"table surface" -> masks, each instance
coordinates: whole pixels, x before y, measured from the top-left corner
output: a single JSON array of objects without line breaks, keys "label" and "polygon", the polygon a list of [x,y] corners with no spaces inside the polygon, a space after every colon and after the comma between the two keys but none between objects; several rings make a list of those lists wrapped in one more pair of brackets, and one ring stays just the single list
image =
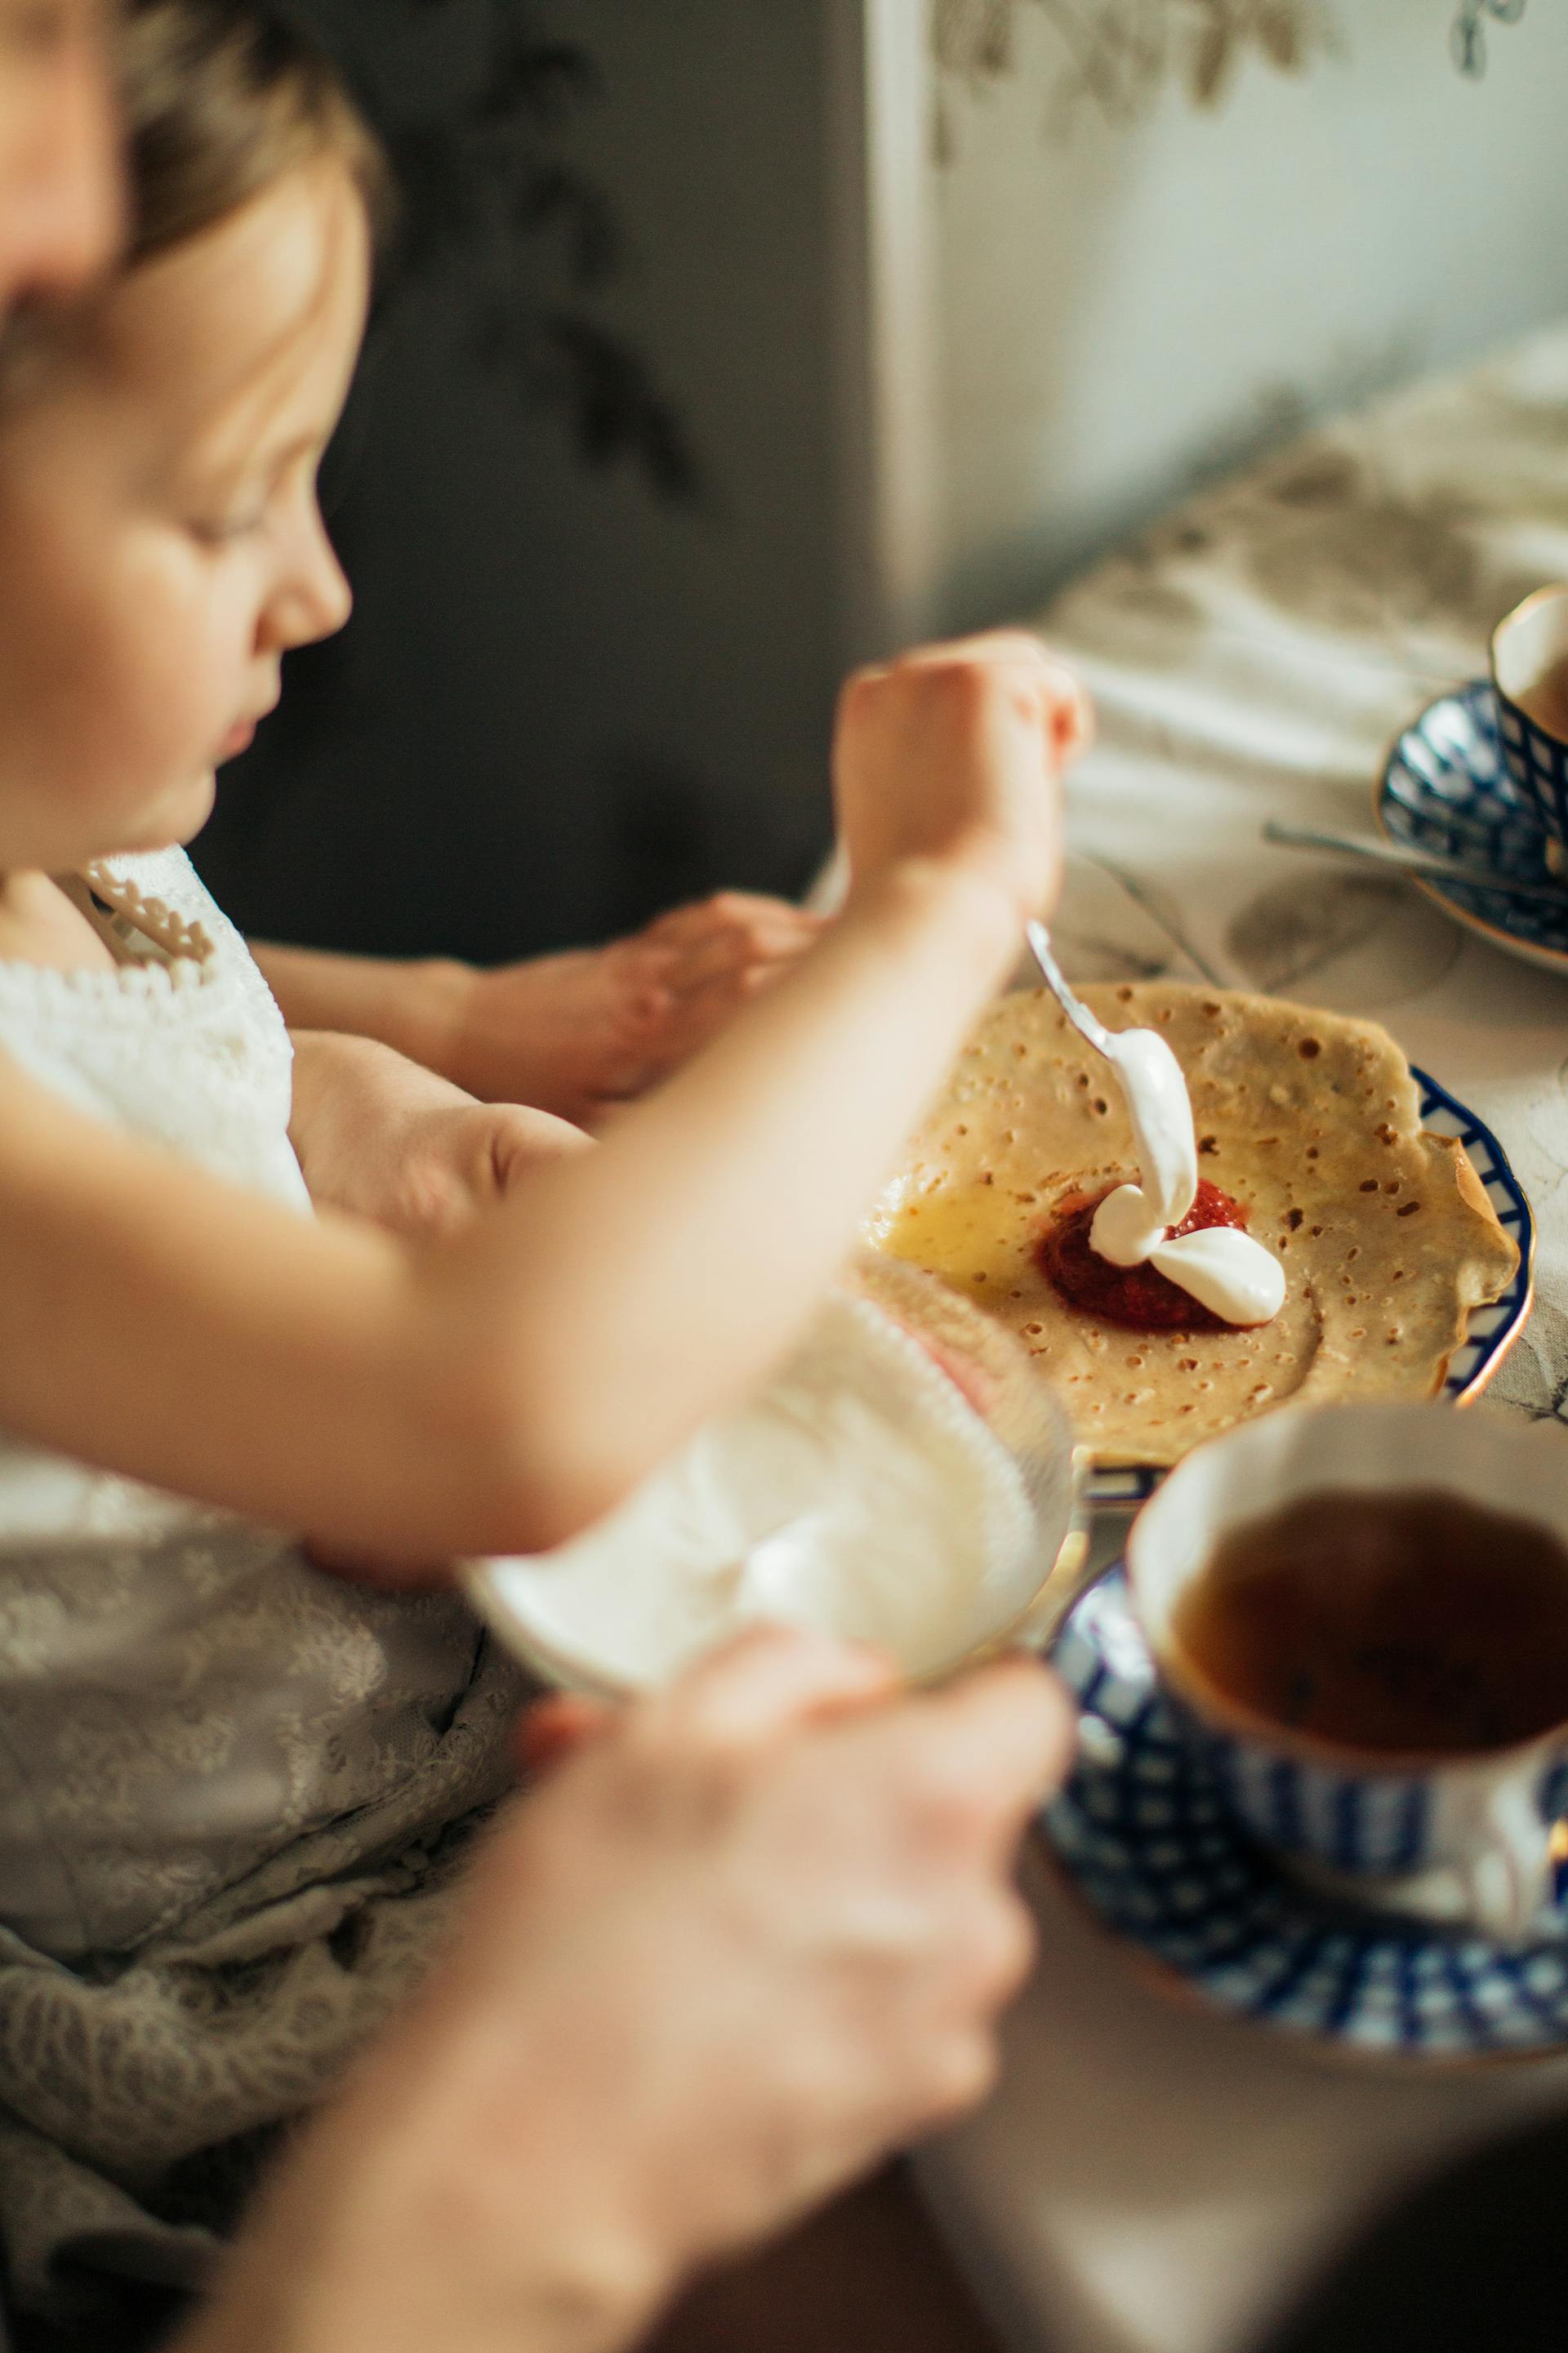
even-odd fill
[{"label": "table surface", "polygon": [[[1484,670],[1489,629],[1532,586],[1568,576],[1568,330],[1554,330],[1461,375],[1418,385],[1206,493],[1071,589],[1041,623],[1080,666],[1100,709],[1100,742],[1074,784],[1069,880],[1055,937],[1069,975],[1080,980],[1165,975],[1257,989],[1384,1021],[1409,1055],[1494,1128],[1531,1198],[1539,1225],[1538,1299],[1531,1324],[1479,1409],[1568,1422],[1568,982],[1522,965],[1455,925],[1406,881],[1261,844],[1268,818],[1365,833],[1388,744],[1425,702]],[[1568,2060],[1416,2077],[1327,2063],[1262,2031],[1187,2009],[1148,1989],[1037,1864],[1030,1883],[1041,1923],[1042,1961],[1011,2023],[1001,2091],[981,2117],[922,2160],[926,2194],[1011,2345],[1052,2353],[1247,2353],[1291,2295],[1380,2204],[1458,2151],[1530,2114],[1568,2106]]]}]

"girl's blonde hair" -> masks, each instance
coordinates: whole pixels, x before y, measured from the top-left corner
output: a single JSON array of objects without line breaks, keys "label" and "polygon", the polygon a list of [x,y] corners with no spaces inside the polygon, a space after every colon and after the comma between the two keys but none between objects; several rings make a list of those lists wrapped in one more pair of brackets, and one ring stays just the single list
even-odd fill
[{"label": "girl's blonde hair", "polygon": [[[331,161],[346,170],[366,206],[374,238],[384,237],[393,216],[392,178],[382,149],[324,52],[280,15],[235,0],[123,0],[113,19],[126,155],[127,233],[116,276],[220,224],[292,171]],[[91,301],[85,306],[17,304],[0,330],[0,424],[51,382],[53,364],[74,345],[77,320],[91,316]]]},{"label": "girl's blonde hair", "polygon": [[391,182],[382,150],[325,54],[282,16],[234,0],[124,0],[117,36],[127,145],[129,221],[124,267],[132,267],[215,226],[295,169],[330,159],[346,167],[365,202],[374,231],[384,229],[391,209]]}]

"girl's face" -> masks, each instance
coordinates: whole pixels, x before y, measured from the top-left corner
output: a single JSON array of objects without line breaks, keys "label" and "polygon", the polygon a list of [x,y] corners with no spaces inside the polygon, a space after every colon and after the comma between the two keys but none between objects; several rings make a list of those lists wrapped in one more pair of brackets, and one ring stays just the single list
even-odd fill
[{"label": "girl's face", "polygon": [[318,460],[342,407],[363,331],[370,269],[363,206],[345,171],[325,161],[279,182],[224,223],[136,269],[71,323],[61,349],[23,357],[35,370],[0,409],[0,871],[71,871],[93,858],[189,840],[210,812],[215,765],[237,753],[278,698],[282,653],[338,629],[350,613],[350,593],[324,533],[314,492]]}]

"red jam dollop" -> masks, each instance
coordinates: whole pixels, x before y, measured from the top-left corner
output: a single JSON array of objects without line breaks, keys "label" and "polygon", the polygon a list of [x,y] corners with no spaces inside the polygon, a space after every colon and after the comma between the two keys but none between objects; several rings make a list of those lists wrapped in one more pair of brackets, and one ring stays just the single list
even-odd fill
[{"label": "red jam dollop", "polygon": [[[1089,1235],[1097,1210],[1113,1187],[1095,1196],[1069,1195],[1036,1248],[1037,1262],[1059,1296],[1072,1308],[1109,1324],[1138,1332],[1222,1331],[1233,1328],[1148,1263],[1129,1269],[1117,1268],[1093,1250]],[[1200,1180],[1193,1208],[1182,1223],[1168,1229],[1167,1239],[1220,1226],[1246,1229],[1249,1215],[1233,1198],[1207,1180]]]}]

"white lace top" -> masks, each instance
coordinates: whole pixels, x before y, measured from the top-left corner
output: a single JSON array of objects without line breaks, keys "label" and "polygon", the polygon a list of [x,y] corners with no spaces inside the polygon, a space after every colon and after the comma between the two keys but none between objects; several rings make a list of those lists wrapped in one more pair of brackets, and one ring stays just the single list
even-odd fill
[{"label": "white lace top", "polygon": [[[281,1535],[0,1436],[0,1918],[35,1950],[62,1957],[129,1950],[174,1926],[302,1834],[376,1805],[428,1760],[474,1672],[479,1636],[457,1599],[397,1600],[354,1591],[314,1572]],[[85,879],[114,913],[100,920],[128,961],[117,969],[65,972],[0,963],[0,1050],[79,1110],[310,1214],[309,1197],[289,1141],[291,1050],[283,1021],[249,953],[177,850],[94,868]],[[177,1329],[141,1335],[148,1350],[179,1348]]]},{"label": "white lace top", "polygon": [[95,865],[84,878],[96,899],[112,910],[100,923],[121,963],[118,968],[59,971],[0,961],[0,1050],[79,1110],[168,1147],[223,1176],[310,1212],[309,1198],[288,1136],[291,1090],[291,1049],[280,1014],[246,944],[205,890],[184,851],[173,850]]}]

